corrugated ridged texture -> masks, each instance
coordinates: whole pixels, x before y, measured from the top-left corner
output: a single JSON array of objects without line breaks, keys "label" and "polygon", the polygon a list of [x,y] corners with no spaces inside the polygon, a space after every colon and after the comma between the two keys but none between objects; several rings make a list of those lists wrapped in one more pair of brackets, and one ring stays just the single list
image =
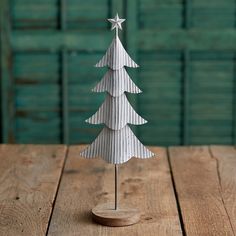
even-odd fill
[{"label": "corrugated ridged texture", "polygon": [[134,93],[140,93],[142,92],[134,83],[130,78],[128,74],[125,69],[126,68],[122,68],[119,70],[115,70],[109,69],[109,70],[105,75],[101,81],[91,90],[94,92],[103,92],[107,91],[110,95],[116,97],[121,95],[125,92]]},{"label": "corrugated ridged texture", "polygon": [[124,163],[133,157],[144,158],[148,158],[155,155],[145,147],[136,137],[131,130],[128,124],[140,125],[146,123],[147,121],[137,114],[129,103],[124,92],[138,93],[142,91],[134,84],[125,70],[124,66],[133,67],[139,67],[129,56],[123,47],[118,37],[117,33],[106,53],[100,61],[95,65],[98,67],[108,66],[110,68],[103,78],[101,82],[97,84],[93,90],[95,92],[103,92],[107,90],[108,94],[104,102],[99,109],[93,116],[86,120],[88,123],[97,124],[105,123],[105,126],[93,143],[83,151],[80,155],[87,158],[91,158],[100,157],[109,163],[118,164]]},{"label": "corrugated ridged texture", "polygon": [[155,155],[145,147],[135,136],[131,130],[127,124],[125,127],[118,131],[109,129],[105,126],[99,135],[92,144],[83,151],[80,155],[87,158],[93,158],[100,157],[104,160],[110,163],[116,164],[120,164],[125,162],[129,160],[130,158],[135,157],[144,159],[145,158],[149,158]]},{"label": "corrugated ridged texture", "polygon": [[101,67],[108,66],[112,69],[114,70],[118,70],[125,66],[135,68],[139,66],[132,60],[123,47],[118,36],[115,36],[115,37],[112,42],[106,53],[103,57],[95,66],[97,67]]},{"label": "corrugated ridged texture", "polygon": [[111,129],[116,130],[122,129],[127,123],[136,125],[140,125],[146,123],[147,121],[137,114],[128,101],[125,94],[120,95],[122,96],[117,97],[113,97],[108,94],[104,102],[97,112],[91,117],[85,121],[92,124],[100,124],[104,123],[105,125]]}]

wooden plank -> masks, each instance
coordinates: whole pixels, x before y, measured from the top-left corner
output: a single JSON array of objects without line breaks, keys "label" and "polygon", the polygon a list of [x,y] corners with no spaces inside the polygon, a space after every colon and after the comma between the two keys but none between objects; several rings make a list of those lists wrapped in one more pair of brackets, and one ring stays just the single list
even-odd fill
[{"label": "wooden plank", "polygon": [[61,115],[62,123],[62,143],[67,144],[69,143],[69,115],[68,96],[68,54],[67,49],[63,48],[61,52],[61,80],[62,102],[61,101],[62,109],[62,117]]},{"label": "wooden plank", "polygon": [[[12,21],[14,29],[40,30],[44,29],[55,30],[58,28],[58,11],[60,6],[60,1],[56,0],[47,1],[43,0],[37,1],[26,1],[22,0],[20,1],[15,1],[12,4]],[[91,29],[89,30],[105,29],[106,23],[103,19],[107,17],[108,9],[109,4],[107,0],[100,0],[98,5],[95,0],[89,1],[67,0],[68,6],[66,10],[68,26],[68,28],[73,29],[80,30],[84,30]]]},{"label": "wooden plank", "polygon": [[[199,53],[193,52],[191,55],[191,92],[190,121],[191,121],[189,129],[191,136],[191,144],[222,144],[226,143],[231,144],[232,142],[233,105],[233,79],[234,67],[233,54],[229,52],[228,53],[206,52]],[[218,127],[225,127],[229,127],[220,134]],[[211,122],[206,128],[205,121]],[[217,84],[216,81],[222,81],[221,85]],[[225,139],[224,136],[232,137]],[[194,124],[197,120],[198,125]],[[209,139],[204,137],[208,135]]]},{"label": "wooden plank", "polygon": [[[190,83],[190,72],[189,74],[190,66],[190,53],[188,49],[185,49],[183,53],[183,67],[184,65],[183,74],[183,137],[182,144],[184,145],[188,145],[189,143],[189,114],[190,110],[189,107]],[[187,25],[188,27],[188,24]]]},{"label": "wooden plank", "polygon": [[196,147],[173,147],[169,148],[170,161],[178,200],[181,211],[185,231],[187,236],[212,235],[222,236],[229,235],[234,235],[228,217],[222,198],[220,190],[220,185],[217,172],[217,164],[215,159],[211,157],[209,150],[207,146],[200,147],[194,146]]},{"label": "wooden plank", "polygon": [[66,146],[56,145],[45,146],[39,145],[0,145],[0,219],[0,235],[16,236],[35,235],[45,235],[53,206],[64,162],[66,151]]},{"label": "wooden plank", "polygon": [[54,52],[64,47],[70,50],[80,50],[89,52],[98,51],[106,51],[107,47],[111,41],[112,36],[109,31],[103,32],[103,36],[101,38],[101,32],[88,32],[81,34],[81,32],[70,32],[64,33],[66,32],[52,31],[40,31],[38,32],[24,31],[24,33],[16,29],[12,34],[12,44],[13,50],[20,51],[32,51],[36,50],[45,51],[50,51]]},{"label": "wooden plank", "polygon": [[[183,120],[182,124],[183,126],[182,130],[183,130],[182,140],[182,144],[184,145],[188,145],[189,143],[189,105],[190,85],[189,87],[190,81],[190,70],[190,52],[186,47],[183,52],[183,85],[182,89],[183,95]],[[191,0],[185,0],[184,3],[184,26],[186,30],[189,30],[191,26]]]},{"label": "wooden plank", "polygon": [[235,147],[223,146],[210,146],[210,147],[211,152],[213,159],[214,157],[217,165],[217,169],[218,177],[220,184],[220,189],[223,201],[232,227],[235,235],[236,235],[236,151]]},{"label": "wooden plank", "polygon": [[119,167],[120,178],[120,193],[119,197],[121,202],[125,204],[133,204],[142,211],[141,222],[133,226],[116,228],[101,226],[91,221],[91,210],[96,204],[114,200],[114,165],[109,164],[97,159],[91,160],[79,158],[79,153],[85,146],[72,146],[69,150],[68,158],[66,164],[53,213],[48,235],[64,235],[68,236],[73,235],[99,235],[103,236],[110,235],[150,235],[148,236],[157,235],[175,235],[173,236],[182,235],[171,179],[165,148],[151,148],[151,150],[159,155],[159,158],[155,158],[147,160],[141,160],[133,159]]},{"label": "wooden plank", "polygon": [[142,50],[165,50],[163,49],[172,50],[183,49],[187,48],[190,50],[236,50],[236,43],[235,45],[236,38],[236,33],[234,29],[214,30],[207,29],[205,30],[200,29],[180,30],[156,30],[150,29],[152,30],[140,30],[138,35],[139,43],[139,49]]},{"label": "wooden plank", "polygon": [[233,132],[232,136],[233,142],[232,142],[235,146],[236,144],[236,53],[234,53],[233,62],[234,60],[233,73],[233,87],[232,85],[233,89],[233,110],[232,108],[233,112],[232,116],[233,122]]},{"label": "wooden plank", "polygon": [[[154,145],[158,143],[158,145],[177,145],[181,144],[181,139],[182,135],[181,131],[182,115],[181,117],[182,107],[181,89],[182,81],[182,69],[181,52],[171,51],[148,51],[139,53],[140,69],[139,78],[139,82],[138,84],[143,92],[141,95],[137,95],[139,108],[138,113],[145,118],[149,122],[145,125],[138,127],[139,137],[145,143]],[[169,84],[177,84],[174,88]],[[165,128],[162,128],[164,123],[166,124]],[[164,85],[160,86],[160,81]]]},{"label": "wooden plank", "polygon": [[181,28],[183,24],[183,7],[185,3],[185,2],[177,0],[172,1],[168,2],[164,0],[159,1],[155,0],[156,1],[145,0],[147,1],[138,1],[139,3],[139,23],[141,28],[145,28],[166,29]]},{"label": "wooden plank", "polygon": [[11,15],[12,24],[14,28],[25,29],[34,29],[32,30],[39,29],[56,29],[57,25],[58,12],[57,5],[57,0],[45,1],[41,0],[40,2],[36,1],[26,1],[22,0],[22,1],[15,0],[14,2],[11,2]]},{"label": "wooden plank", "polygon": [[10,11],[9,2],[5,0],[0,2],[0,101],[0,141],[1,143],[14,142],[14,125],[12,125],[14,117],[14,103],[13,99],[14,95],[14,81],[12,77],[12,57],[10,41],[10,33],[11,28],[10,21]]},{"label": "wooden plank", "polygon": [[[191,56],[190,52],[186,47],[183,51],[183,89],[182,87],[183,95],[183,108],[182,135],[182,144],[184,145],[188,145],[189,143],[189,105],[190,85],[189,87],[190,81],[190,54]],[[185,0],[184,3],[184,26],[186,30],[189,30],[191,26],[191,0]]]},{"label": "wooden plank", "polygon": [[[67,49],[63,47],[61,51],[61,88],[62,94],[61,92],[62,99],[61,105],[62,113],[62,118],[61,116],[62,122],[62,143],[67,144],[69,143],[69,125],[68,96],[68,54]],[[65,33],[67,29],[67,4],[65,0],[60,0],[60,28],[63,33]]]},{"label": "wooden plank", "polygon": [[[199,30],[196,29],[192,30],[161,30],[157,31],[153,30],[140,30],[137,35],[138,41],[138,48],[141,50],[174,50],[188,48],[191,50],[235,50],[236,46],[235,47],[236,35],[235,30]],[[64,34],[59,32],[48,32],[41,31],[36,33],[28,31],[21,32],[16,30],[12,34],[12,45],[14,50],[38,50],[36,49],[54,51],[60,49],[63,45],[69,49],[74,50],[83,50],[87,51],[106,50],[107,46],[111,40],[112,35],[108,32],[103,32],[103,38],[100,33],[95,32],[91,33],[83,33],[69,32]]]}]

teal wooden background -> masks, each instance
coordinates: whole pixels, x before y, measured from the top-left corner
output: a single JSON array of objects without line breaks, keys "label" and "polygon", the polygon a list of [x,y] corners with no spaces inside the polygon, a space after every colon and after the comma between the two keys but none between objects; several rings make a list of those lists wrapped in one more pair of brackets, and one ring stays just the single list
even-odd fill
[{"label": "teal wooden background", "polygon": [[206,144],[229,144],[236,143],[236,66],[235,62],[236,34],[236,5],[235,0],[216,0],[212,1],[198,0],[98,0],[37,0],[1,0],[1,14],[1,142],[20,143],[90,143],[97,135],[101,127],[87,124],[83,121],[96,111],[104,99],[104,95],[90,92],[91,88],[102,78],[106,69],[99,69],[92,67],[104,53],[112,39],[109,22],[105,19],[113,16],[116,12],[127,19],[121,36],[126,49],[141,67],[137,70],[129,70],[131,77],[143,91],[143,94],[129,96],[137,112],[150,122],[146,125],[133,127],[136,133],[144,144],[159,145]]}]

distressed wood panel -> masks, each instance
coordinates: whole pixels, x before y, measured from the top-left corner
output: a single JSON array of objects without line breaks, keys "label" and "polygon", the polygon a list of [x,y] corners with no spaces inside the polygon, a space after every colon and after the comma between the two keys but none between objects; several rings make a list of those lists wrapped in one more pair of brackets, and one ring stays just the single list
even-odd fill
[{"label": "distressed wood panel", "polygon": [[92,141],[98,134],[101,129],[101,125],[90,125],[84,121],[91,116],[99,107],[103,102],[105,97],[105,93],[92,93],[92,88],[100,81],[107,70],[106,68],[95,68],[93,65],[101,58],[103,54],[99,53],[74,52],[69,55],[68,60],[68,68],[69,86],[68,91],[70,95],[69,98],[69,104],[70,118],[69,122],[70,130],[70,139],[69,137],[71,143],[87,143]]},{"label": "distressed wood panel", "polygon": [[218,235],[216,236],[234,235],[233,229],[228,216],[222,196],[220,182],[218,174],[218,165],[216,159],[212,157],[208,147],[194,146],[196,147],[173,147],[169,148],[169,154],[175,187],[177,194],[183,220],[183,224],[187,236],[200,235]]},{"label": "distressed wood panel", "polygon": [[12,25],[14,29],[20,29],[24,30],[29,29],[35,30],[44,29],[56,29],[58,26],[58,2],[57,0],[53,0],[49,1],[45,0],[36,1],[30,0],[11,0],[12,12]]},{"label": "distressed wood panel", "polygon": [[[1,29],[4,33],[1,39],[8,46],[1,49],[1,71],[3,79],[1,82],[2,140],[9,142],[59,143],[64,141],[66,136],[69,143],[82,143],[91,142],[99,132],[100,127],[86,124],[84,120],[97,110],[105,95],[89,93],[95,83],[101,79],[105,70],[92,68],[95,63],[106,50],[112,38],[109,24],[105,19],[112,16],[117,12],[127,20],[124,24],[124,30],[121,34],[122,41],[130,54],[141,66],[138,70],[129,70],[131,77],[143,90],[144,94],[128,96],[131,102],[137,112],[142,114],[150,122],[146,125],[132,128],[145,144],[176,145],[189,143],[196,144],[229,144],[235,142],[235,95],[235,51],[236,47],[235,14],[236,4],[234,0],[225,1],[221,0],[209,1],[199,0],[129,0],[125,1],[113,0],[101,0],[98,5],[96,0],[79,1],[81,0],[55,1],[12,0],[1,2]],[[43,132],[48,128],[51,132]],[[10,9],[10,14],[6,13]]]},{"label": "distressed wood panel", "polygon": [[[232,142],[233,116],[233,104],[234,68],[234,61],[232,53],[224,53],[224,55],[217,53],[197,52],[199,53],[193,53],[190,59],[190,64],[191,76],[190,80],[191,88],[190,102],[191,106],[189,111],[190,121],[190,143],[195,144],[226,144]],[[196,122],[193,125],[192,122]]]},{"label": "distressed wood panel", "polygon": [[61,143],[61,123],[60,104],[61,100],[60,96],[61,90],[60,92],[59,78],[60,80],[59,58],[58,54],[54,53],[40,52],[28,53],[22,52],[14,53],[13,62],[14,66],[13,71],[15,82],[15,99],[16,113],[15,128],[16,132],[15,136],[16,142],[21,143]]},{"label": "distressed wood panel", "polygon": [[190,50],[213,50],[220,51],[218,50],[225,51],[235,51],[236,47],[235,43],[236,39],[236,33],[235,29],[221,29],[223,30],[215,29],[207,29],[191,28],[187,30],[182,29],[176,30],[169,30],[169,29],[161,31],[157,30],[156,31],[154,27],[153,30],[149,29],[143,29],[139,31],[139,48],[143,50],[172,50],[183,49],[187,48]]},{"label": "distressed wood panel", "polygon": [[138,127],[139,133],[144,142],[153,144],[154,143],[158,143],[161,145],[165,145],[166,143],[176,145],[181,143],[181,129],[180,125],[181,121],[181,68],[181,54],[178,52],[144,52],[139,53],[139,63],[143,67],[139,69],[138,80],[139,86],[143,93],[139,95],[138,101],[140,113],[148,122],[147,124]]},{"label": "distressed wood panel", "polygon": [[[109,24],[104,21],[109,15],[113,8],[119,5],[114,1],[101,0],[99,5],[94,0],[82,1],[69,0],[63,5],[58,1],[49,3],[44,1],[40,2],[36,2],[28,0],[12,2],[13,6],[13,22],[14,30],[12,34],[14,53],[14,66],[13,70],[16,83],[15,89],[16,95],[16,110],[17,118],[14,125],[16,129],[15,137],[17,142],[24,143],[60,143],[64,138],[65,126],[68,126],[69,142],[72,143],[83,142],[81,143],[91,142],[99,131],[99,127],[91,127],[83,121],[94,112],[103,100],[103,95],[93,96],[89,93],[96,81],[101,80],[105,70],[93,69],[93,66],[102,55],[99,51],[104,52],[111,38],[111,34],[104,42],[104,37],[100,36],[99,31],[105,31]],[[62,76],[62,63],[60,51],[63,48],[67,48],[66,60],[62,62],[67,64],[68,88],[68,100],[67,109],[65,112],[61,104],[64,102],[64,90],[61,86]],[[65,113],[70,113],[68,121],[64,121]],[[36,11],[36,15],[31,13]],[[50,132],[45,132],[45,130],[50,130]],[[63,23],[63,29],[60,27]],[[82,35],[81,30],[85,32]]]},{"label": "distressed wood panel", "polygon": [[[45,0],[36,1],[32,0],[11,0],[12,10],[12,20],[14,29],[27,30],[43,30],[41,29],[54,30],[59,28],[59,24],[58,19],[60,15],[60,5],[58,0],[47,1]],[[66,2],[65,13],[67,17],[66,23],[69,29],[86,30],[90,29],[91,30],[105,29],[107,27],[107,23],[103,19],[108,17],[109,7],[109,1],[105,0],[100,0],[98,5],[96,0],[79,1],[77,0],[68,0]]]},{"label": "distressed wood panel", "polygon": [[11,27],[10,20],[10,8],[7,0],[2,0],[4,1],[0,1],[0,113],[0,142],[15,142],[14,135],[14,129],[12,125],[11,125],[14,121],[14,102],[12,98],[14,95],[13,88],[14,90],[14,84],[12,74],[12,56],[11,52],[12,50],[10,42]]},{"label": "distressed wood panel", "polygon": [[24,32],[19,30],[15,30],[12,34],[12,46],[15,51],[46,51],[53,52],[61,50],[63,46],[64,47],[70,50],[94,52],[95,51],[104,51],[107,49],[108,45],[111,40],[112,36],[108,31],[102,31],[102,38],[101,33],[95,32],[90,31],[81,33],[77,31],[62,32],[58,31],[47,31],[43,30],[34,32],[35,31],[28,31]]},{"label": "distressed wood panel", "polygon": [[[235,50],[235,1],[224,2],[219,0],[214,4],[204,1],[157,1],[149,0],[147,1],[139,1],[139,13],[140,19],[136,33],[138,37],[138,56],[141,66],[138,76],[138,84],[144,90],[144,94],[138,98],[139,109],[149,122],[147,125],[138,128],[140,137],[147,143],[163,145],[176,145],[186,143],[194,144],[225,143],[232,143],[233,138],[234,100],[233,89],[235,85],[235,60],[233,51]],[[166,65],[173,65],[173,58],[178,67],[167,68]]]},{"label": "distressed wood panel", "polygon": [[96,204],[109,201],[113,201],[114,197],[114,184],[113,186],[114,165],[106,164],[101,160],[87,160],[79,157],[80,152],[84,146],[70,146],[68,157],[51,221],[49,229],[48,235],[99,235],[103,236],[107,235],[151,235],[176,236],[182,235],[171,179],[169,167],[166,154],[166,149],[154,147],[150,149],[155,153],[158,153],[159,157],[146,160],[133,159],[125,164],[120,166],[120,202],[126,204],[135,204],[142,212],[141,223],[127,227],[108,227],[99,225],[92,222],[90,211]]},{"label": "distressed wood panel", "polygon": [[169,1],[161,0],[146,0],[137,1],[139,2],[139,28],[144,29],[171,29],[182,28],[183,22],[184,21],[183,17],[183,13],[184,5],[182,0],[173,0]]},{"label": "distressed wood panel", "polygon": [[235,169],[236,165],[236,151],[235,147],[225,146],[210,146],[210,149],[212,157],[215,158],[217,165],[218,177],[219,179],[221,192],[223,200],[229,219],[230,222],[234,232],[235,235],[236,231],[236,173]]},{"label": "distressed wood panel", "polygon": [[103,20],[109,17],[109,7],[110,1],[106,0],[100,0],[99,3],[95,0],[77,1],[79,0],[68,0],[67,2],[67,6],[65,11],[67,16],[67,21],[68,29],[85,30],[90,30],[94,32],[94,31],[99,30],[106,30],[108,26],[108,22],[107,22]]},{"label": "distressed wood panel", "polygon": [[12,236],[17,235],[21,236],[30,235],[45,235],[48,225],[57,190],[57,188],[60,178],[66,153],[66,147],[57,145],[44,146],[38,145],[0,145],[0,214],[0,234]]},{"label": "distressed wood panel", "polygon": [[191,23],[192,27],[197,28],[206,29],[206,28],[210,29],[217,28],[217,29],[234,28],[235,26],[235,1],[233,0],[222,1],[220,0],[212,1],[196,0],[192,0],[191,9],[192,14],[191,19]]}]

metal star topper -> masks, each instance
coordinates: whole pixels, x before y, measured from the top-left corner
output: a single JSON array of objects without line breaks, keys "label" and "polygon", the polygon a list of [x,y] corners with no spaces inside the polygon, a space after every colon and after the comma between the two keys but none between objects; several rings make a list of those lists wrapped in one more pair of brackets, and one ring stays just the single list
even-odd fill
[{"label": "metal star topper", "polygon": [[118,30],[119,29],[123,30],[122,29],[122,28],[121,24],[126,20],[124,19],[119,18],[118,13],[117,13],[115,17],[113,18],[115,19],[108,19],[108,21],[112,23],[112,25],[111,30],[116,29],[116,33]]}]

